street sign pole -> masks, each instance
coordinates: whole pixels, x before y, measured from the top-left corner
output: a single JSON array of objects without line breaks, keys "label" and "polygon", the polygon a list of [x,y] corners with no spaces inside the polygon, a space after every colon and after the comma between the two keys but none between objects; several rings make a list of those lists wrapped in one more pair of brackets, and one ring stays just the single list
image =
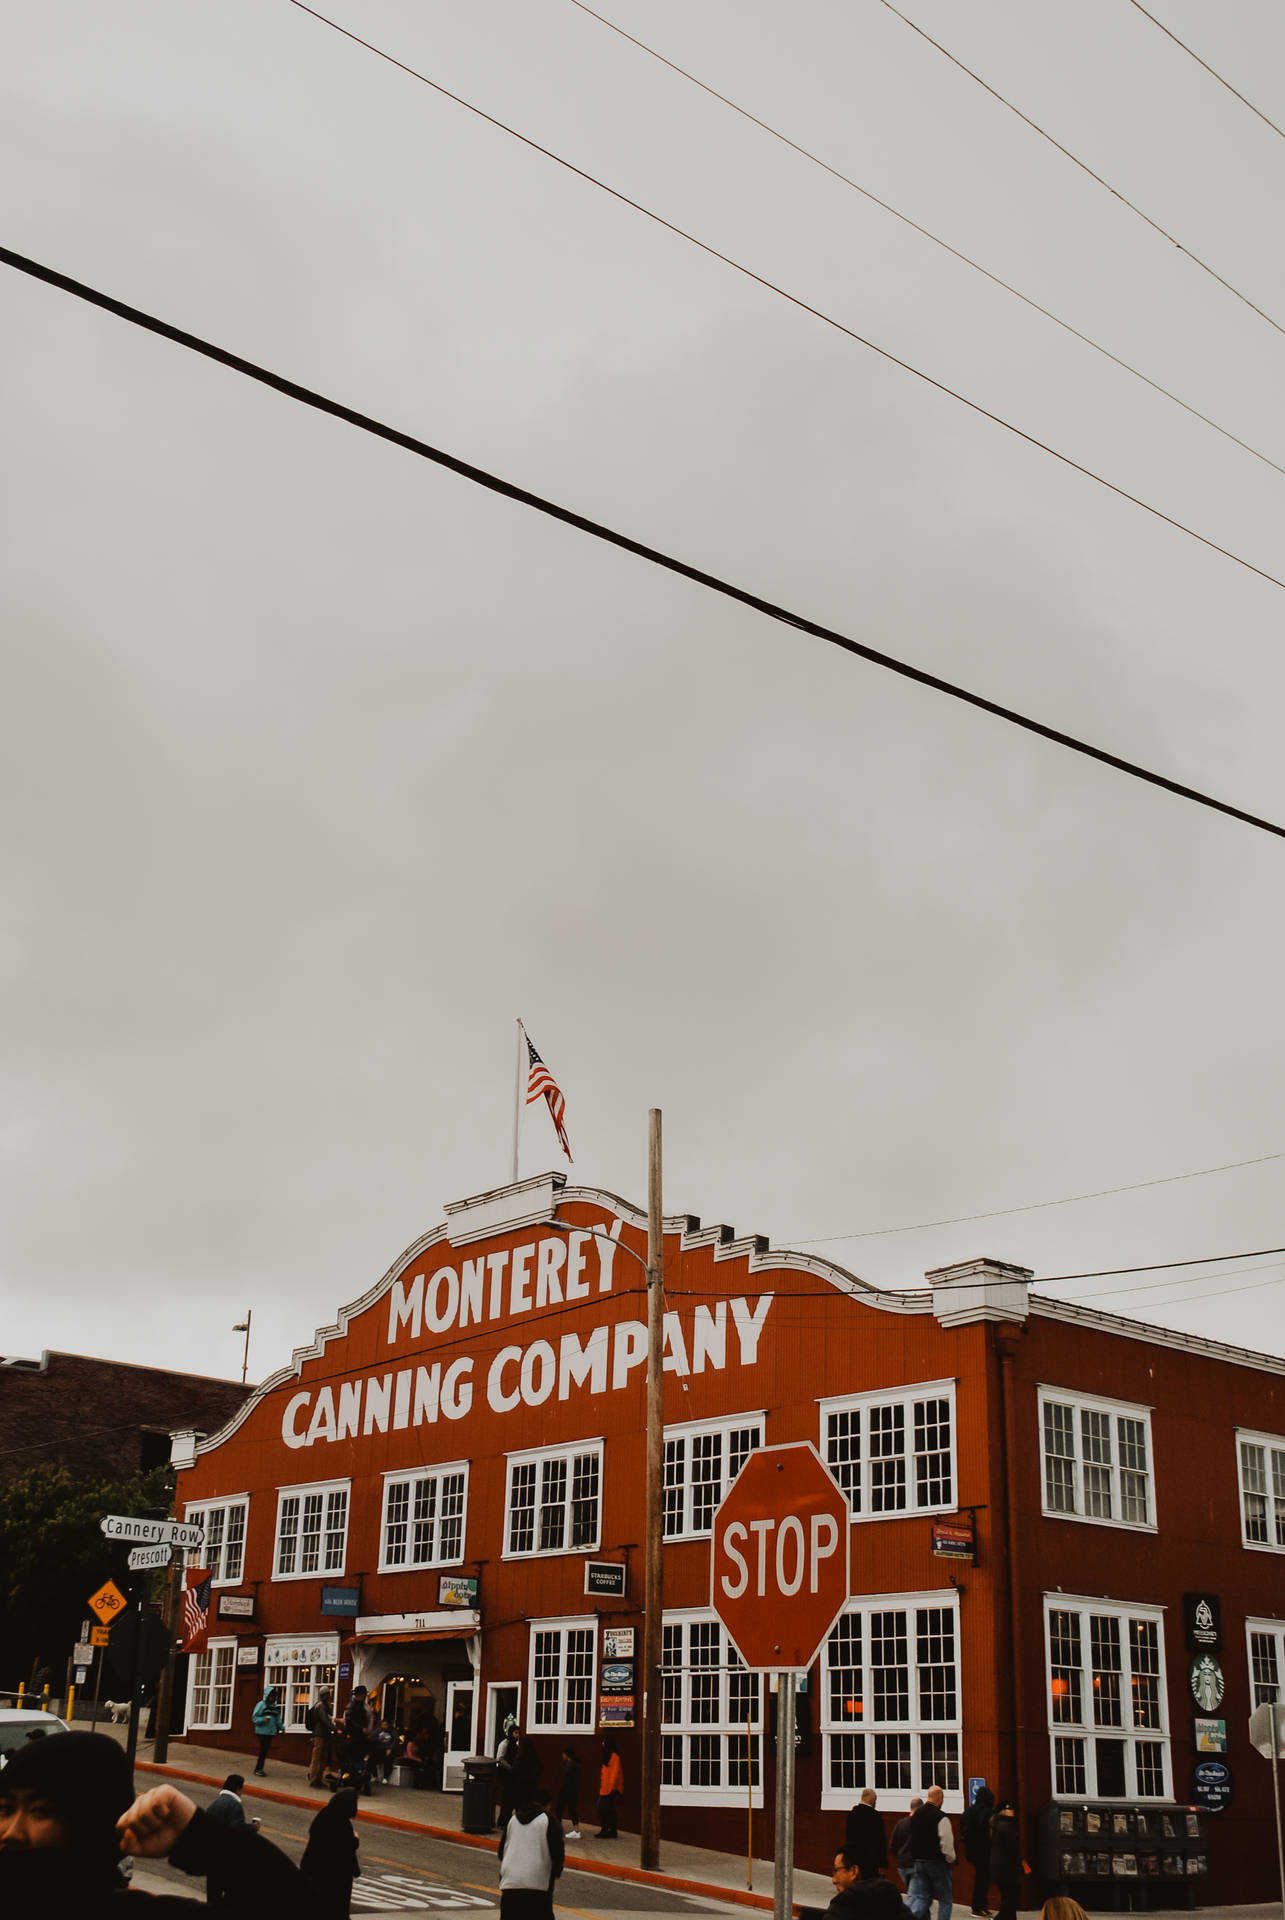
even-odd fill
[{"label": "street sign pole", "polygon": [[1285,1841],[1282,1834],[1282,1816],[1279,1785],[1279,1768],[1278,1759],[1282,1729],[1282,1722],[1279,1717],[1283,1709],[1273,1703],[1270,1710],[1272,1783],[1282,1900],[1282,1913],[1285,1917]]},{"label": "street sign pole", "polygon": [[169,1641],[167,1657],[158,1682],[153,1760],[158,1764],[164,1763],[168,1756],[168,1742],[172,1706],[177,1640],[183,1589],[183,1576],[180,1568],[185,1556],[181,1550],[172,1556],[169,1570],[165,1611]]},{"label": "street sign pole", "polygon": [[144,1583],[140,1582],[137,1589],[136,1608],[136,1626],[134,1664],[126,1745],[125,1749],[127,1762],[132,1770],[135,1760],[138,1741],[140,1700],[144,1659]]},{"label": "street sign pole", "polygon": [[794,1671],[782,1671],[777,1676],[777,1700],[775,1854],[773,1904],[773,1920],[792,1920],[793,1898],[793,1860],[795,1820],[796,1732],[796,1677]]}]

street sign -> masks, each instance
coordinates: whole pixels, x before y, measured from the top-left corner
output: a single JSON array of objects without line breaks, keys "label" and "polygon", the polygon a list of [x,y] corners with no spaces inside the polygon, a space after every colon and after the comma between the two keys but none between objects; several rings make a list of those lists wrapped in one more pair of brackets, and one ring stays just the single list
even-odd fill
[{"label": "street sign", "polygon": [[72,1658],[74,1664],[81,1666],[91,1664],[93,1657],[93,1644],[87,1640],[83,1640],[75,1645]]},{"label": "street sign", "polygon": [[1248,1729],[1251,1743],[1264,1757],[1273,1758],[1273,1724],[1275,1727],[1275,1758],[1285,1758],[1285,1706],[1274,1706],[1269,1702],[1254,1709],[1249,1718]]},{"label": "street sign", "polygon": [[164,1568],[170,1564],[173,1550],[168,1544],[158,1546],[142,1546],[134,1548],[129,1552],[127,1564],[130,1571]]},{"label": "street sign", "polygon": [[711,1603],[747,1666],[752,1670],[803,1673],[810,1667],[849,1595],[849,1512],[846,1498],[811,1443],[801,1442],[753,1451],[715,1514],[711,1558]]},{"label": "street sign", "polygon": [[89,1597],[88,1604],[91,1610],[104,1625],[116,1619],[127,1606],[126,1598],[113,1581],[109,1580],[96,1592]]},{"label": "street sign", "polygon": [[93,1648],[106,1647],[110,1642],[110,1629],[106,1626],[96,1626],[91,1629],[90,1643]]},{"label": "street sign", "polygon": [[101,1531],[110,1539],[141,1544],[179,1546],[196,1548],[204,1544],[204,1529],[197,1524],[167,1520],[158,1520],[132,1516],[107,1515],[100,1521]]}]

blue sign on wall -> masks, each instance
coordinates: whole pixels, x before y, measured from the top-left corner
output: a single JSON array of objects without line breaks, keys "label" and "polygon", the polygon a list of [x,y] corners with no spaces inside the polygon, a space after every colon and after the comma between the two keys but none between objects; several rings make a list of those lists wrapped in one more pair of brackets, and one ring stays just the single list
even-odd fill
[{"label": "blue sign on wall", "polygon": [[976,1801],[978,1794],[987,1784],[986,1776],[970,1776],[968,1782],[968,1803],[971,1807]]},{"label": "blue sign on wall", "polygon": [[1197,1762],[1192,1771],[1192,1800],[1195,1805],[1213,1813],[1222,1811],[1230,1802],[1233,1784],[1231,1771],[1225,1762],[1208,1759]]},{"label": "blue sign on wall", "polygon": [[356,1617],[359,1611],[359,1588],[327,1586],[322,1585],[320,1611],[323,1616],[333,1616]]}]

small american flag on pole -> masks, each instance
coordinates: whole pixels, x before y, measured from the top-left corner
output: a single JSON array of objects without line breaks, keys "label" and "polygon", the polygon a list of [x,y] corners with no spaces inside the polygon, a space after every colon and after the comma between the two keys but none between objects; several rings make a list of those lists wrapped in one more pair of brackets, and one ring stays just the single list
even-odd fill
[{"label": "small american flag on pole", "polygon": [[181,1616],[181,1651],[190,1652],[206,1630],[211,1596],[212,1572],[206,1569],[189,1569],[185,1572]]},{"label": "small american flag on pole", "polygon": [[527,1094],[527,1105],[533,1104],[542,1097],[546,1100],[561,1146],[570,1162],[572,1157],[564,1121],[565,1103],[563,1095],[550,1071],[524,1031],[529,1058],[529,1070]]}]

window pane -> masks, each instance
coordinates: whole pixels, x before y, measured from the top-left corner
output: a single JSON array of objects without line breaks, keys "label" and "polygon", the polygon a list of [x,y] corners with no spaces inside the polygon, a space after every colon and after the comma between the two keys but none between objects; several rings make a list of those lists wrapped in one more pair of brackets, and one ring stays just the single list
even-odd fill
[{"label": "window pane", "polygon": [[870,1651],[872,1702],[872,1717],[876,1722],[905,1721],[910,1718],[908,1657],[906,1615],[904,1611],[872,1612],[870,1619]]},{"label": "window pane", "polygon": [[862,1622],[860,1613],[842,1615],[829,1637],[827,1656],[829,1675],[829,1719],[835,1724],[861,1720],[862,1714],[861,1634]]},{"label": "window pane", "polygon": [[1138,1741],[1135,1746],[1136,1792],[1139,1797],[1164,1798],[1163,1748],[1159,1742]]},{"label": "window pane", "polygon": [[869,1411],[869,1431],[871,1508],[874,1512],[903,1510],[906,1505],[905,1408],[899,1404],[872,1407]]},{"label": "window pane", "polygon": [[539,1518],[539,1547],[541,1551],[556,1550],[564,1546],[566,1522],[567,1461],[562,1456],[543,1460],[541,1475],[541,1500]]},{"label": "window pane", "polygon": [[722,1497],[722,1470],[723,1442],[721,1432],[693,1435],[691,1444],[692,1510],[692,1529],[697,1532],[711,1528],[714,1513]]},{"label": "window pane", "polygon": [[409,1483],[403,1481],[389,1483],[386,1493],[385,1560],[390,1566],[402,1566],[406,1562],[409,1506]]},{"label": "window pane", "polygon": [[1132,1668],[1133,1726],[1159,1730],[1161,1725],[1159,1632],[1157,1622],[1148,1620],[1131,1620],[1129,1624],[1130,1654]]},{"label": "window pane", "polygon": [[958,1791],[960,1787],[959,1736],[954,1733],[926,1733],[920,1736],[920,1786],[925,1789],[935,1783],[949,1792]]},{"label": "window pane", "polygon": [[839,1485],[847,1494],[851,1511],[855,1514],[861,1512],[861,1417],[859,1409],[848,1409],[828,1414],[826,1422],[826,1459]]},{"label": "window pane", "polygon": [[1082,1662],[1079,1615],[1068,1611],[1055,1611],[1050,1614],[1051,1720],[1056,1724],[1080,1724],[1083,1718],[1081,1685]]},{"label": "window pane", "polygon": [[872,1736],[874,1749],[874,1775],[873,1784],[876,1788],[897,1792],[909,1792],[911,1785],[911,1735],[906,1734],[876,1734]]},{"label": "window pane", "polygon": [[441,1483],[438,1559],[444,1564],[461,1558],[463,1549],[463,1534],[465,1499],[465,1477],[462,1473],[444,1476]]},{"label": "window pane", "polygon": [[919,1686],[920,1718],[925,1721],[953,1721],[957,1715],[953,1610],[941,1608],[917,1609],[916,1620],[916,1637]]},{"label": "window pane", "polygon": [[950,1402],[943,1398],[914,1403],[914,1435],[916,1504],[920,1507],[950,1504],[952,1499],[950,1408]]},{"label": "window pane", "polygon": [[1099,1739],[1094,1742],[1097,1773],[1097,1794],[1103,1797],[1124,1798],[1127,1793],[1125,1758],[1126,1754],[1126,1742],[1119,1739]]},{"label": "window pane", "polygon": [[1254,1632],[1251,1636],[1251,1674],[1254,1706],[1276,1703],[1280,1699],[1278,1659],[1276,1637],[1270,1633]]},{"label": "window pane", "polygon": [[1119,1619],[1114,1616],[1092,1615],[1090,1619],[1091,1654],[1093,1670],[1094,1723],[1099,1726],[1122,1726],[1120,1627]]},{"label": "window pane", "polygon": [[865,1735],[841,1732],[830,1736],[830,1763],[829,1776],[831,1787],[854,1793],[867,1786],[866,1767],[866,1742]]},{"label": "window pane", "polygon": [[595,1453],[575,1456],[573,1469],[571,1509],[571,1547],[593,1545],[598,1538],[599,1479],[599,1456]]},{"label": "window pane", "polygon": [[1087,1793],[1084,1748],[1086,1743],[1081,1739],[1060,1737],[1054,1741],[1055,1773],[1055,1791],[1059,1796],[1080,1797]]},{"label": "window pane", "polygon": [[665,1441],[663,1471],[663,1506],[662,1531],[665,1538],[685,1532],[686,1438],[680,1437]]},{"label": "window pane", "polygon": [[1072,1513],[1076,1511],[1073,1409],[1068,1405],[1046,1401],[1043,1410],[1045,1453],[1045,1484],[1046,1504],[1049,1510]]},{"label": "window pane", "polygon": [[1112,1514],[1111,1487],[1111,1424],[1109,1415],[1092,1409],[1083,1409],[1081,1413],[1082,1462],[1085,1513],[1095,1517],[1110,1518]]},{"label": "window pane", "polygon": [[1120,1468],[1120,1517],[1137,1524],[1145,1524],[1148,1520],[1148,1477],[1145,1423],[1140,1420],[1120,1416],[1117,1422]]},{"label": "window pane", "polygon": [[527,1552],[533,1549],[535,1540],[534,1517],[536,1478],[536,1466],[534,1462],[525,1462],[511,1468],[510,1500],[509,1552]]}]

